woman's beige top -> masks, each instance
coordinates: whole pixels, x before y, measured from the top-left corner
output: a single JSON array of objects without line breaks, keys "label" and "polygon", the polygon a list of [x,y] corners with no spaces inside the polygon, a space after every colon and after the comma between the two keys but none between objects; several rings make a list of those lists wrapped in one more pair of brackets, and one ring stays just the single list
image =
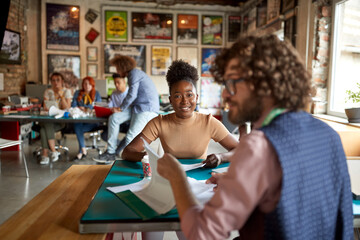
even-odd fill
[{"label": "woman's beige top", "polygon": [[186,119],[179,119],[174,113],[166,115],[160,115],[149,122],[145,127],[142,132],[147,138],[153,141],[159,138],[161,142],[164,152],[173,154],[176,158],[187,159],[206,159],[208,146],[211,139],[212,139],[216,142],[223,140],[229,133],[229,132],[222,123],[211,115],[208,115],[194,112],[193,117]]}]

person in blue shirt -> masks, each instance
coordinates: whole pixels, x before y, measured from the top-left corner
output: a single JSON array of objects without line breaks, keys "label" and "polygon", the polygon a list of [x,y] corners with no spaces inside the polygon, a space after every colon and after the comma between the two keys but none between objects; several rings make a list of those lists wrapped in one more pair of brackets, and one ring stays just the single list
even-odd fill
[{"label": "person in blue shirt", "polygon": [[[89,77],[85,77],[82,82],[82,88],[74,93],[74,96],[72,102],[71,107],[76,107],[80,108],[83,112],[90,112],[93,108],[94,102],[101,102],[101,97],[99,92],[95,90],[95,82],[93,78]],[[98,126],[98,123],[74,123],[74,129],[79,145],[79,152],[73,160],[80,160],[87,156],[87,151],[85,147],[84,133],[92,130]]]},{"label": "person in blue shirt", "polygon": [[107,151],[99,156],[98,158],[94,158],[95,161],[106,163],[106,162],[115,160],[116,156],[116,150],[121,151],[122,149],[117,148],[117,142],[120,124],[125,122],[131,120],[129,129],[126,135],[124,147],[130,143],[142,130],[144,127],[150,120],[158,115],[160,105],[159,102],[159,97],[155,85],[146,73],[136,68],[136,63],[134,59],[128,56],[118,55],[111,60],[111,64],[116,67],[118,74],[123,78],[127,77],[129,89],[126,97],[117,112],[111,115],[108,121],[108,132],[109,134],[107,143],[108,143]]},{"label": "person in blue shirt", "polygon": [[[114,82],[116,89],[112,92],[108,106],[114,114],[115,113],[120,112],[120,107],[122,103],[126,97],[129,89],[126,83],[126,82],[125,78],[122,78],[118,73],[114,73],[112,77],[113,77]],[[125,136],[117,145],[117,150],[115,151],[118,151],[118,149],[123,149],[125,146]],[[102,132],[101,137],[104,141],[107,141],[108,137],[108,131],[107,129]]]},{"label": "person in blue shirt", "polygon": [[116,112],[120,112],[120,107],[127,95],[128,91],[129,88],[127,87],[125,78],[122,78],[119,73],[114,73],[112,77],[113,77],[115,86],[116,88],[112,93],[110,97],[109,105],[109,109],[110,107],[114,113]]}]

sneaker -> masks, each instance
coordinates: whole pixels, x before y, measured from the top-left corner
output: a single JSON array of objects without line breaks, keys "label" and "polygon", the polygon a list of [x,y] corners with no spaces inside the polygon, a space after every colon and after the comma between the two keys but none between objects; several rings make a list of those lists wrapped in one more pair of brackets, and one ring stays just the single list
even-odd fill
[{"label": "sneaker", "polygon": [[109,163],[113,161],[115,161],[116,157],[116,154],[114,153],[109,153],[106,151],[97,158],[93,158],[94,161],[101,163]]},{"label": "sneaker", "polygon": [[38,162],[42,165],[44,165],[49,164],[49,157],[45,156],[41,156],[40,162]]},{"label": "sneaker", "polygon": [[56,151],[55,152],[51,152],[50,155],[51,161],[54,162],[58,161],[59,160],[60,152]]}]

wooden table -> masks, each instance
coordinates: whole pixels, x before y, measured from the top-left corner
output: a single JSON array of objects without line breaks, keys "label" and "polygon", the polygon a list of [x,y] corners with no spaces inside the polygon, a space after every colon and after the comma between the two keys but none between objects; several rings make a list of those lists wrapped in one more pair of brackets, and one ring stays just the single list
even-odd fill
[{"label": "wooden table", "polygon": [[111,166],[91,165],[73,165],[53,182],[16,213],[0,226],[0,239],[19,239],[23,240],[28,239],[87,239],[105,239],[106,234],[79,234],[79,220],[87,208],[93,197],[105,178]]}]

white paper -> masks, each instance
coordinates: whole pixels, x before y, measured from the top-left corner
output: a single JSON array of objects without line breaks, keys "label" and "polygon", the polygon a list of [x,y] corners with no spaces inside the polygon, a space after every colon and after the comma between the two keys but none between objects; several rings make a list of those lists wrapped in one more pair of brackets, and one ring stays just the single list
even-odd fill
[{"label": "white paper", "polygon": [[157,161],[159,157],[152,149],[148,143],[144,139],[144,147],[149,157],[149,161],[152,172],[151,181],[146,187],[139,191],[133,193],[143,201],[157,212],[161,214],[165,213],[169,211],[175,206],[175,202],[172,191],[169,181],[159,175],[157,171]]},{"label": "white paper", "polygon": [[[114,187],[107,187],[108,190],[115,193],[121,192],[126,190],[130,190],[139,198],[159,214],[163,214],[169,211],[175,207],[175,200],[173,196],[172,189],[169,181],[159,175],[157,171],[157,161],[159,157],[144,139],[144,147],[147,152],[149,159],[150,166],[152,170],[152,175],[150,180],[146,178],[136,183]],[[211,198],[214,193],[213,190],[216,184],[206,184],[204,180],[200,181],[193,178],[187,177],[187,181],[188,181],[192,191],[200,203],[204,204]],[[197,164],[188,164],[190,165],[182,164],[183,168],[189,170],[201,167],[205,164],[199,163]]]},{"label": "white paper", "polygon": [[213,169],[212,172],[220,173],[227,172],[228,171],[228,167],[225,167],[221,168]]},{"label": "white paper", "polygon": [[139,191],[145,187],[150,181],[150,179],[148,178],[144,178],[140,181],[132,184],[124,185],[122,185],[114,187],[107,187],[107,191],[108,190],[116,194],[117,193],[122,192],[128,190],[135,191]]},{"label": "white paper", "polygon": [[187,177],[187,179],[191,188],[192,191],[199,203],[204,204],[211,199],[211,198],[214,194],[213,188],[217,185],[215,184],[205,184],[206,180],[197,180],[193,178]]},{"label": "white paper", "polygon": [[199,168],[203,167],[205,164],[206,163],[197,163],[195,164],[181,164],[184,170],[184,171],[188,171]]}]

